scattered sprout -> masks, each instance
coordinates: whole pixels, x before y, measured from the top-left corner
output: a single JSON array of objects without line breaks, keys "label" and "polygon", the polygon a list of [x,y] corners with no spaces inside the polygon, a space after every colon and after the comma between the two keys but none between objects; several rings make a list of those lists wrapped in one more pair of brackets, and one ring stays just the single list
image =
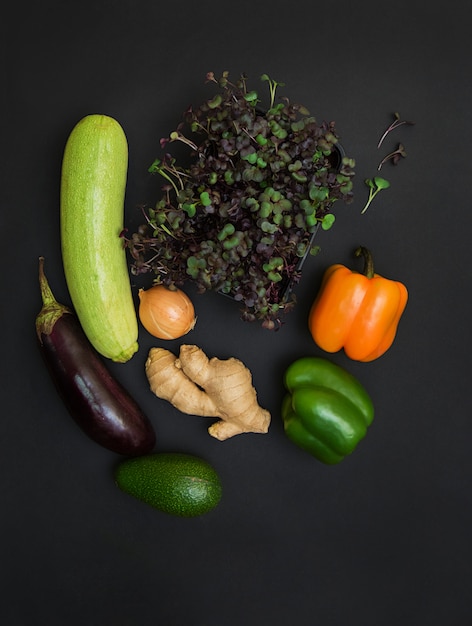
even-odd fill
[{"label": "scattered sprout", "polygon": [[398,144],[397,148],[383,158],[378,167],[378,171],[380,171],[382,167],[386,162],[390,160],[396,166],[401,158],[406,158],[407,155],[403,145],[402,144]]},{"label": "scattered sprout", "polygon": [[390,185],[389,181],[383,178],[379,177],[373,177],[375,178],[365,180],[365,184],[369,187],[369,194],[367,202],[361,212],[361,214],[365,213],[368,208],[377,194],[383,189],[387,189]]},{"label": "scattered sprout", "polygon": [[413,125],[416,123],[412,121],[402,120],[398,112],[394,112],[394,120],[387,128],[381,137],[378,143],[378,148],[380,148],[383,142],[389,133],[395,129],[402,125]]}]

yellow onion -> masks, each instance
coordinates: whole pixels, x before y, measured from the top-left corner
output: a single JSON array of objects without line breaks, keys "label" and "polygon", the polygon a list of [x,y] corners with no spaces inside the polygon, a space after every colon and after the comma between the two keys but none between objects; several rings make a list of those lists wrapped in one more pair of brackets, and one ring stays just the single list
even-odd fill
[{"label": "yellow onion", "polygon": [[139,309],[139,318],[145,329],[152,335],[160,339],[176,339],[186,334],[195,327],[196,320],[194,306],[187,294],[175,287],[169,287],[162,285],[156,285],[146,290],[140,288],[138,295],[140,300]]}]

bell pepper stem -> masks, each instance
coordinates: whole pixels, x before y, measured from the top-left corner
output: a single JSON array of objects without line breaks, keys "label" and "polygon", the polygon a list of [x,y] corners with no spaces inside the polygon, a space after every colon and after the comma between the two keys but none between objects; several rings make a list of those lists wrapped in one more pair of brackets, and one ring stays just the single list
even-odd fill
[{"label": "bell pepper stem", "polygon": [[364,268],[363,273],[368,279],[373,278],[374,274],[374,267],[372,255],[370,251],[364,246],[359,246],[354,253],[356,257],[364,256]]}]

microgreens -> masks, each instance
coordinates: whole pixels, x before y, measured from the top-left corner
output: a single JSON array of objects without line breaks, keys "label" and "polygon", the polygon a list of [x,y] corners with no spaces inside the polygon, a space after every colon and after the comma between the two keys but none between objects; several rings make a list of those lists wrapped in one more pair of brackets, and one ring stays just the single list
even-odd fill
[{"label": "microgreens", "polygon": [[281,325],[280,316],[294,306],[295,298],[290,288],[300,280],[302,260],[313,251],[313,237],[318,228],[328,230],[336,220],[331,208],[338,199],[350,203],[353,197],[354,160],[344,155],[339,147],[334,122],[318,123],[303,105],[293,104],[286,97],[276,102],[277,89],[284,86],[263,73],[260,80],[269,86],[269,103],[266,109],[258,92],[247,88],[247,78],[243,75],[233,83],[225,71],[219,79],[210,71],[205,80],[220,90],[199,106],[188,108],[178,128],[160,141],[161,148],[167,149],[176,141],[190,148],[191,164],[183,168],[169,152],[155,160],[148,171],[163,177],[162,195],[153,207],[145,209],[145,224],[125,242],[133,259],[132,271],[135,275],[153,271],[156,282],[181,285],[190,278],[201,292],[209,289],[228,294],[242,305],[242,318],[249,321],[260,320],[265,328],[275,328]]},{"label": "microgreens", "polygon": [[365,184],[369,187],[369,194],[368,199],[361,213],[361,214],[365,213],[368,208],[376,196],[381,190],[386,189],[390,186],[390,182],[385,179],[380,177],[373,177],[375,178],[365,180]]},{"label": "microgreens", "polygon": [[280,83],[272,79],[266,74],[262,74],[261,79],[261,81],[266,81],[269,83],[270,97],[270,107],[268,108],[272,109],[274,105],[275,99],[276,90],[278,86],[282,86],[281,87],[285,86],[285,84],[281,82]]},{"label": "microgreens", "polygon": [[392,161],[395,166],[401,158],[406,158],[406,153],[403,144],[399,143],[396,150],[388,154],[381,160],[377,169],[380,173],[383,165],[388,161]]},{"label": "microgreens", "polygon": [[413,125],[416,123],[412,121],[402,120],[398,112],[394,112],[394,120],[387,128],[381,137],[378,143],[378,148],[380,148],[383,142],[389,133],[395,129],[402,125]]},{"label": "microgreens", "polygon": [[400,143],[395,150],[386,155],[381,161],[378,166],[378,171],[380,171],[383,165],[390,160],[395,166],[401,158],[406,158],[407,155],[403,145]]}]

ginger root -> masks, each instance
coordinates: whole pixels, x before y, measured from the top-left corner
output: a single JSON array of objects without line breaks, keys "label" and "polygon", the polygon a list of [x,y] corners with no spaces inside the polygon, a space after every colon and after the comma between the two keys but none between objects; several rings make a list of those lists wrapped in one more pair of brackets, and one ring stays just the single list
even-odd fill
[{"label": "ginger root", "polygon": [[209,417],[221,418],[207,429],[210,435],[221,441],[225,440],[235,435],[248,432],[264,433],[268,431],[271,418],[269,411],[259,406],[256,391],[253,385],[251,372],[241,361],[233,357],[226,360],[221,360],[215,357],[209,359],[201,349],[194,345],[182,345],[178,357],[168,350],[161,348],[151,348],[145,365],[145,369],[151,390],[157,397],[169,401],[174,407],[187,414]]}]

